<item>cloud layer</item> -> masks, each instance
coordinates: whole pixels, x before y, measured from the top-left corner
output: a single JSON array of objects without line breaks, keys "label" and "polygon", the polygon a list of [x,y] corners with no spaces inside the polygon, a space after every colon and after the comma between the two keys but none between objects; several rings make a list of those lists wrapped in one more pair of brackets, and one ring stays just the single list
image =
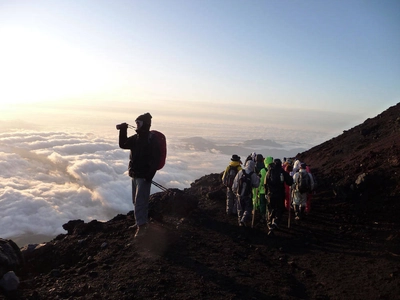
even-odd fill
[{"label": "cloud layer", "polygon": [[[106,221],[120,213],[125,214],[133,209],[131,197],[131,181],[127,174],[129,151],[120,149],[117,139],[109,140],[90,134],[80,133],[24,131],[16,133],[0,133],[0,238],[14,238],[31,236],[31,243],[36,235],[53,237],[64,232],[62,225],[70,220],[81,219],[87,222],[93,220]],[[193,181],[207,174],[223,171],[228,163],[233,152],[244,157],[261,144],[277,147],[282,146],[281,152],[284,146],[270,141],[255,140],[254,146],[250,140],[243,144],[230,145],[219,140],[218,143],[201,138],[175,139],[168,139],[168,154],[166,166],[156,174],[154,181],[168,188],[188,188]],[[157,187],[152,186],[152,193],[161,191]]]}]

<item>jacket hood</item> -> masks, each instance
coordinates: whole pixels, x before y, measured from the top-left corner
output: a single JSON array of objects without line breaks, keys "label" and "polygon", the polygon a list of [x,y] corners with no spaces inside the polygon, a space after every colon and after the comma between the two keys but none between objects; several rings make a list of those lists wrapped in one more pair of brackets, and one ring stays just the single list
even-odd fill
[{"label": "jacket hood", "polygon": [[269,164],[273,162],[273,157],[269,156],[265,158],[264,161],[265,166],[268,167]]},{"label": "jacket hood", "polygon": [[255,162],[251,160],[248,160],[245,165],[244,169],[247,174],[249,174],[249,173],[254,171],[255,167]]}]

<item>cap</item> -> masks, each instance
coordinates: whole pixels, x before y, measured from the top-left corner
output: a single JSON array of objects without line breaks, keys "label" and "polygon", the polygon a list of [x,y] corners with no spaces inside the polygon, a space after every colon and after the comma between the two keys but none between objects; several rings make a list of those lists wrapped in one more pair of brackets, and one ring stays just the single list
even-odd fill
[{"label": "cap", "polygon": [[145,114],[138,116],[136,120],[138,120],[142,121],[146,124],[147,124],[151,125],[151,121],[152,117],[150,113],[145,113]]},{"label": "cap", "polygon": [[275,160],[273,161],[275,164],[276,165],[282,166],[282,162],[279,158],[275,158],[277,159],[273,159]]},{"label": "cap", "polygon": [[302,169],[306,169],[307,165],[306,163],[301,163],[301,165],[300,165]]},{"label": "cap", "polygon": [[241,157],[235,154],[233,155],[232,156],[231,160],[234,161],[240,161],[241,158],[239,158]]}]

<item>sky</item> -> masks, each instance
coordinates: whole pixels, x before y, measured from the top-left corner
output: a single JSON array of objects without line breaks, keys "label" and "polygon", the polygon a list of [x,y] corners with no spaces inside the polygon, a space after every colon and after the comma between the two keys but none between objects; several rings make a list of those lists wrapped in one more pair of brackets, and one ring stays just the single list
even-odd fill
[{"label": "sky", "polygon": [[154,114],[163,118],[192,120],[200,118],[212,122],[247,121],[252,119],[255,112],[264,116],[270,111],[286,120],[299,116],[307,119],[317,117],[310,127],[320,126],[326,131],[336,123],[353,125],[351,119],[360,122],[399,102],[400,62],[400,17],[400,4],[398,0],[368,1],[245,1],[240,0],[184,1],[100,1],[1,1],[0,2],[0,80],[2,84],[0,99],[9,108],[0,113],[2,119],[21,117],[30,120],[25,114],[27,109],[42,107],[36,114],[53,115],[68,109],[74,111],[102,109],[109,114],[120,109],[129,110],[133,115],[150,108]]},{"label": "sky", "polygon": [[[64,231],[60,226],[72,218],[107,220],[117,213],[125,213],[131,209],[129,179],[126,173],[128,153],[118,148],[116,124],[124,122],[132,123],[138,115],[149,112],[153,115],[152,127],[167,135],[168,153],[166,167],[156,175],[156,181],[168,187],[184,188],[203,175],[223,170],[235,148],[242,157],[253,150],[239,143],[254,139],[270,139],[282,144],[282,154],[295,155],[299,149],[307,149],[334,137],[400,102],[400,0],[297,1],[188,0],[106,1],[18,1],[0,0],[0,215],[0,237],[53,236]],[[203,137],[197,144],[181,140],[190,137]]]}]

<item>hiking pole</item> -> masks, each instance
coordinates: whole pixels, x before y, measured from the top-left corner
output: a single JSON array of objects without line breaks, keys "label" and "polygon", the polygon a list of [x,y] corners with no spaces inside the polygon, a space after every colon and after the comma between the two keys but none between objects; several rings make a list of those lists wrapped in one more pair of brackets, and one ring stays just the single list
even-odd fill
[{"label": "hiking pole", "polygon": [[288,228],[290,228],[291,214],[291,209],[292,197],[293,191],[291,187],[290,188],[289,200],[288,211]]},{"label": "hiking pole", "polygon": [[257,203],[258,195],[258,187],[255,191],[256,194],[255,201],[253,204],[252,218],[251,227],[251,228],[255,228],[254,227],[255,216]]},{"label": "hiking pole", "polygon": [[151,182],[151,183],[160,189],[165,192],[169,192],[169,189],[166,188],[160,184],[154,181]]},{"label": "hiking pole", "polygon": [[253,205],[252,216],[251,228],[254,228],[255,212],[255,205]]}]

